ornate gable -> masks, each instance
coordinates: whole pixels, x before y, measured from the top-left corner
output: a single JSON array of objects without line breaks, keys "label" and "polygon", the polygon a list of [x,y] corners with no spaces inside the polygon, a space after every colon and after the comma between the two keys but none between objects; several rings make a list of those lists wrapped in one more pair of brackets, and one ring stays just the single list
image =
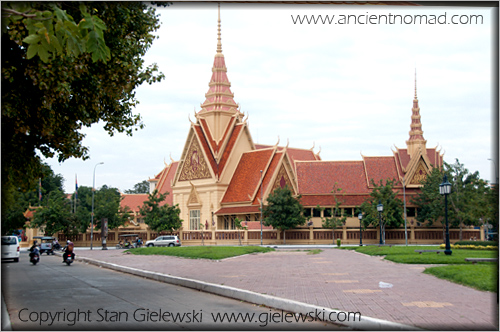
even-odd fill
[{"label": "ornate gable", "polygon": [[283,188],[287,185],[290,190],[294,191],[294,187],[287,173],[283,164],[282,164],[276,177],[271,192],[278,188]]},{"label": "ornate gable", "polygon": [[423,180],[425,180],[427,175],[429,171],[429,169],[426,165],[423,159],[421,158],[415,171],[411,177],[411,181],[407,184],[412,185],[420,185]]},{"label": "ornate gable", "polygon": [[189,195],[187,203],[187,206],[201,206],[202,204],[201,200],[197,191],[195,187],[192,183],[190,183],[192,188],[191,189],[190,195]]},{"label": "ornate gable", "polygon": [[184,161],[181,172],[180,171],[179,181],[186,181],[200,179],[206,179],[212,177],[209,169],[208,164],[205,159],[204,154],[194,134],[188,151],[185,156]]}]

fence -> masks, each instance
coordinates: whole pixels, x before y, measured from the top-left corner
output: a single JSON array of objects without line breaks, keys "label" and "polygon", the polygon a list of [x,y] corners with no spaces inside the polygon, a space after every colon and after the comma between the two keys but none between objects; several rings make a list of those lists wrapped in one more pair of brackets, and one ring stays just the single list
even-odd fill
[{"label": "fence", "polygon": [[[289,244],[335,244],[337,239],[341,239],[342,244],[358,244],[360,240],[360,229],[343,227],[335,230],[327,229],[317,229],[310,227],[290,230],[283,232],[275,230],[249,230],[194,230],[156,233],[148,231],[135,233],[145,242],[165,234],[177,235],[183,245],[232,245],[240,243],[244,245],[257,245],[262,244],[266,245]],[[440,229],[417,229],[412,227],[407,230],[408,244],[439,244],[444,243],[444,231]],[[388,229],[385,234],[386,244],[404,244],[406,240],[404,229]],[[378,244],[380,235],[378,229],[366,229],[361,232],[363,244]],[[475,239],[480,240],[484,239],[484,232],[480,229],[463,229],[462,236],[463,240]],[[90,232],[68,237],[77,246],[90,246]],[[107,246],[114,246],[126,232],[113,231],[108,233]],[[450,238],[452,242],[460,240],[460,229],[450,229]],[[93,233],[93,246],[101,246],[101,233]],[[66,237],[62,234],[58,236],[60,241],[66,241]]]}]

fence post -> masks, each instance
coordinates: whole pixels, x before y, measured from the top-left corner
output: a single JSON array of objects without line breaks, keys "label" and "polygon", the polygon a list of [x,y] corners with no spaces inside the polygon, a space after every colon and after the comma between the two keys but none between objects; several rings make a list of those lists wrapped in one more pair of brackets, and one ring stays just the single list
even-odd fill
[{"label": "fence post", "polygon": [[309,226],[309,244],[314,244],[314,235],[313,226],[311,226],[313,225]]}]

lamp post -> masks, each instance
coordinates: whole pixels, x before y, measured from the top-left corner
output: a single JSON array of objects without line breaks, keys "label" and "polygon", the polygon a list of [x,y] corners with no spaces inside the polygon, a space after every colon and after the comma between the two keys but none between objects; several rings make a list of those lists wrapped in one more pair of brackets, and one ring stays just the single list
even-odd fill
[{"label": "lamp post", "polygon": [[260,213],[260,229],[261,227],[260,235],[261,245],[263,245],[263,232],[262,228],[263,218],[263,187],[262,189],[263,181],[262,176],[263,172],[264,171],[260,170],[261,178],[261,196]]},{"label": "lamp post", "polygon": [[403,185],[404,203],[404,216],[405,234],[405,245],[408,246],[408,241],[407,224],[407,213],[406,204],[405,187],[405,176],[403,176]]},{"label": "lamp post", "polygon": [[94,168],[93,177],[92,197],[92,203],[91,222],[91,237],[90,250],[94,249],[93,248],[93,232],[94,224],[93,226],[94,212],[94,200],[95,182],[95,171],[97,166],[105,163],[101,162],[97,164],[96,164]]},{"label": "lamp post", "polygon": [[443,178],[443,182],[439,185],[439,192],[440,194],[445,196],[445,217],[446,227],[445,252],[444,250],[445,255],[451,255],[452,253],[450,245],[449,231],[447,207],[447,197],[451,192],[451,183],[448,182],[447,175],[445,174]]},{"label": "lamp post", "polygon": [[358,218],[359,218],[360,226],[360,242],[359,246],[363,246],[362,241],[362,223],[361,225],[362,219],[362,213],[359,213]]},{"label": "lamp post", "polygon": [[492,161],[494,165],[496,179],[496,183],[498,186],[499,181],[498,172],[496,166],[495,160],[494,160],[490,158],[488,158],[488,160]]},{"label": "lamp post", "polygon": [[382,221],[381,214],[383,210],[383,205],[379,199],[379,204],[377,206],[377,210],[379,214],[379,218],[380,232],[380,239],[379,243],[380,245],[384,244],[385,240],[383,243],[382,236]]}]

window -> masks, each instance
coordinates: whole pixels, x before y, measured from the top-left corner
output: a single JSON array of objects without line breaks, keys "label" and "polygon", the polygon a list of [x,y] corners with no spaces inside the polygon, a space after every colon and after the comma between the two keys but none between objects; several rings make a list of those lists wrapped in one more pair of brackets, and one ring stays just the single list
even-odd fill
[{"label": "window", "polygon": [[342,209],[340,208],[334,208],[334,213],[336,217],[341,217]]},{"label": "window", "polygon": [[407,217],[415,217],[415,208],[408,208],[407,206]]},{"label": "window", "polygon": [[189,229],[192,230],[196,230],[199,228],[200,220],[200,210],[190,210],[189,218]]},{"label": "window", "polygon": [[304,216],[306,217],[310,217],[311,215],[311,208],[304,208]]},{"label": "window", "polygon": [[344,208],[344,216],[348,217],[352,217],[353,215],[353,208]]},{"label": "window", "polygon": [[330,208],[325,208],[325,210],[323,212],[325,218],[328,218],[332,216],[332,209]]},{"label": "window", "polygon": [[235,215],[231,215],[229,216],[227,215],[223,217],[223,228],[226,230],[232,230],[236,229],[235,224],[235,220],[236,216]]},{"label": "window", "polygon": [[321,217],[321,209],[315,208],[313,208],[313,217]]}]

